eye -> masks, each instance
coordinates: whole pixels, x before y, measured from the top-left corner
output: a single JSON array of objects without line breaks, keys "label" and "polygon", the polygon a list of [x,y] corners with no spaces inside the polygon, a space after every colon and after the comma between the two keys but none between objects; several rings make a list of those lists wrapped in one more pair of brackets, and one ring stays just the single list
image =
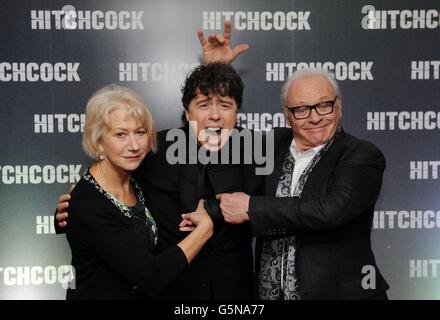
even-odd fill
[{"label": "eye", "polygon": [[201,104],[197,106],[199,107],[198,108],[202,110],[206,110],[208,108],[208,104]]},{"label": "eye", "polygon": [[114,135],[119,138],[125,137],[126,134],[123,132],[118,132]]},{"label": "eye", "polygon": [[324,109],[331,108],[332,106],[331,102],[322,102],[324,103],[320,103],[317,107],[317,108]]},{"label": "eye", "polygon": [[146,130],[144,129],[140,129],[142,130],[138,130],[136,133],[140,136],[142,136],[146,134]]},{"label": "eye", "polygon": [[231,105],[227,104],[221,104],[221,108],[227,110],[231,108]]},{"label": "eye", "polygon": [[294,108],[294,112],[300,114],[302,114],[308,112],[309,107],[305,106],[301,106],[303,107],[298,107]]}]

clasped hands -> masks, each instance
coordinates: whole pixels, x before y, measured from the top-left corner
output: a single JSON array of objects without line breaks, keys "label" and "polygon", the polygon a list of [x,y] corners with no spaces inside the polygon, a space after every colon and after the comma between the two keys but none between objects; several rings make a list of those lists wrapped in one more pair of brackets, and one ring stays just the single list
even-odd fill
[{"label": "clasped hands", "polygon": [[[245,193],[241,192],[235,192],[233,193],[225,193],[216,195],[216,197],[220,202],[219,206],[223,215],[225,222],[233,224],[240,224],[249,221],[249,217],[248,213],[249,207],[250,196]],[[190,220],[186,218],[188,214],[182,214],[182,221],[179,225],[179,231],[192,231],[195,227]]]}]

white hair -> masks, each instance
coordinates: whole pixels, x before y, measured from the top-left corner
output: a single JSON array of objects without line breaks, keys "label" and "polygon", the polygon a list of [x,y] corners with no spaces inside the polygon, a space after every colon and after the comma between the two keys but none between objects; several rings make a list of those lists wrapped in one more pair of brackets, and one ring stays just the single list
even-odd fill
[{"label": "white hair", "polygon": [[340,88],[338,84],[334,78],[334,74],[325,69],[317,68],[304,68],[306,69],[301,69],[294,72],[283,85],[281,93],[281,101],[284,106],[286,103],[288,90],[291,85],[296,81],[300,79],[314,77],[319,76],[323,77],[329,81],[335,91],[337,96],[341,97],[341,93]]}]

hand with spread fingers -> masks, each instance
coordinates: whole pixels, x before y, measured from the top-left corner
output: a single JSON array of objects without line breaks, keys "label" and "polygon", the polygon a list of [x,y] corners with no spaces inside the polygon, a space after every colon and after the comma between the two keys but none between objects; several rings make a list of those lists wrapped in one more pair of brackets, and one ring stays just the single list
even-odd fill
[{"label": "hand with spread fingers", "polygon": [[249,45],[245,44],[240,44],[233,48],[231,46],[231,22],[225,20],[224,31],[223,35],[219,34],[211,34],[207,39],[205,36],[201,28],[197,29],[197,34],[202,47],[203,53],[203,63],[206,64],[214,62],[221,62],[229,64],[239,55],[243,52],[249,49]]}]

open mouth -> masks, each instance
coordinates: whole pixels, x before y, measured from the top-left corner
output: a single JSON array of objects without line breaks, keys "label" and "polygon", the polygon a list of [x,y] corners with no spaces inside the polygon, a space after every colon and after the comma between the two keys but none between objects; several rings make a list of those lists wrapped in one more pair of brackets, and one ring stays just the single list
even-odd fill
[{"label": "open mouth", "polygon": [[221,133],[222,128],[220,127],[209,127],[204,130],[207,137],[216,137],[222,134]]},{"label": "open mouth", "polygon": [[201,141],[204,146],[213,151],[218,149],[221,148],[224,143],[227,139],[228,133],[227,135],[228,130],[224,129],[221,127],[207,127],[201,131],[201,135],[199,141]]}]

